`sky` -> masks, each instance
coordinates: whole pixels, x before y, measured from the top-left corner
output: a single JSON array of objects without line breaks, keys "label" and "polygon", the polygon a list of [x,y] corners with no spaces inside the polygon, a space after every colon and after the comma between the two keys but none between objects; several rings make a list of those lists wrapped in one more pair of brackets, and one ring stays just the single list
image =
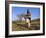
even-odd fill
[{"label": "sky", "polygon": [[40,8],[30,7],[12,7],[12,19],[13,21],[18,19],[17,15],[22,14],[26,14],[27,13],[27,9],[29,9],[29,12],[32,14],[31,19],[32,20],[40,18]]}]

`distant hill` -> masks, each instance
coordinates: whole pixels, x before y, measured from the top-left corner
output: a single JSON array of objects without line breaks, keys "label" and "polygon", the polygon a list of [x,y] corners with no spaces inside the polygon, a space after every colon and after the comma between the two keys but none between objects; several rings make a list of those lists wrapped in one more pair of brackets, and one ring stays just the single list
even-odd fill
[{"label": "distant hill", "polygon": [[[34,19],[36,20],[31,20],[31,24],[34,25],[40,25],[40,19]],[[25,24],[25,22],[19,21],[14,21],[11,23],[21,24]]]},{"label": "distant hill", "polygon": [[33,25],[34,25],[38,24],[39,26],[40,22],[40,19],[34,19],[36,20],[32,20],[31,23]]},{"label": "distant hill", "polygon": [[39,18],[37,19],[31,21],[39,21],[41,19]]}]

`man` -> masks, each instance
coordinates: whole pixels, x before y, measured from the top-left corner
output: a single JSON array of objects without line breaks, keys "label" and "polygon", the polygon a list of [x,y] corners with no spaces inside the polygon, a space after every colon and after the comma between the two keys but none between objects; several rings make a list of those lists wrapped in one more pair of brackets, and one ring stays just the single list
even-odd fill
[{"label": "man", "polygon": [[26,21],[26,22],[28,25],[29,28],[31,24],[30,25],[31,21],[31,12],[30,14],[29,9],[27,9]]}]

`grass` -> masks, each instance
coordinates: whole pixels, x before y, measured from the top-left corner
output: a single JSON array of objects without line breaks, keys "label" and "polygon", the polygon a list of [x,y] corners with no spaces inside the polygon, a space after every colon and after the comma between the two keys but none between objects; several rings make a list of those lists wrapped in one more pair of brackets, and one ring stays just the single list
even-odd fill
[{"label": "grass", "polygon": [[13,29],[11,30],[15,31],[19,31],[30,30],[28,28],[16,25],[17,24],[13,24],[13,28],[12,26]]},{"label": "grass", "polygon": [[[24,22],[20,21],[13,21],[12,24],[12,31],[23,31],[28,30],[32,30],[32,28],[31,26],[29,29],[27,25],[24,25],[27,23],[23,21]],[[38,19],[36,20],[32,20],[31,23],[32,26],[34,25],[35,26],[40,25],[40,20]]]}]

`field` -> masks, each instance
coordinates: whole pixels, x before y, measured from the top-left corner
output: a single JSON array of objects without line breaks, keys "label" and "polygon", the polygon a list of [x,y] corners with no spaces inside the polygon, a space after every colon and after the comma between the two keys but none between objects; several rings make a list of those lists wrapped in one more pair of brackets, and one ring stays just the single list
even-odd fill
[{"label": "field", "polygon": [[13,21],[12,24],[12,31],[20,31],[31,30],[39,30],[40,28],[40,19],[35,19],[37,20],[32,20],[31,23],[31,25],[29,29],[28,26],[26,23],[27,22],[22,21],[24,22],[20,21]]}]

